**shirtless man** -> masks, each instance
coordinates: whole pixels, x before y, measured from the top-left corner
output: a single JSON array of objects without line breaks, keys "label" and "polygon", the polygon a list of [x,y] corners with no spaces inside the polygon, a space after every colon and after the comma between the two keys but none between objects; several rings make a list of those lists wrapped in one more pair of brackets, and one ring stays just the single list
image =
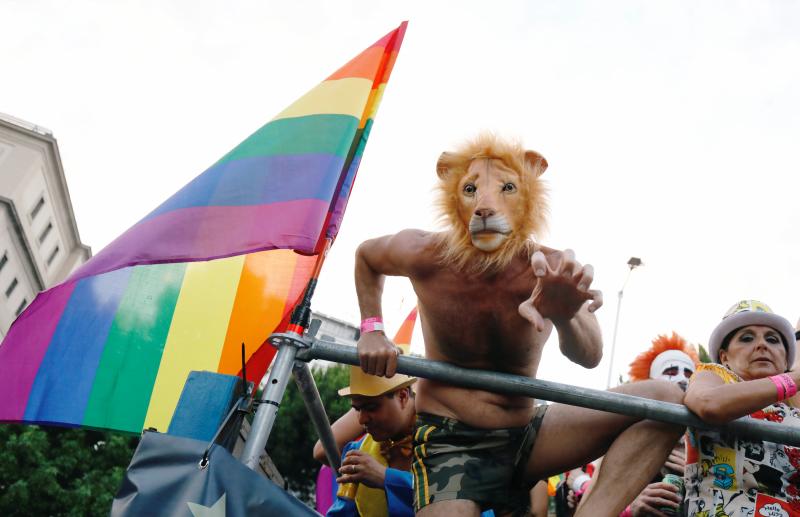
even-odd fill
[{"label": "shirtless man", "polygon": [[[374,322],[382,316],[381,301],[384,275],[409,277],[417,296],[427,357],[461,366],[535,377],[544,344],[555,326],[562,354],[588,369],[598,365],[603,351],[600,330],[593,312],[602,305],[601,293],[590,290],[593,274],[591,266],[578,264],[571,250],[558,251],[537,245],[530,237],[544,227],[545,193],[539,177],[548,165],[541,155],[486,133],[454,153],[443,153],[437,165],[442,213],[450,228],[439,234],[412,229],[364,242],[356,253],[355,279],[364,330],[357,345],[362,368],[368,373],[391,377],[395,373],[398,350]],[[515,513],[526,505],[528,491],[536,481],[583,464],[605,454],[602,470],[578,515],[617,515],[642,489],[663,464],[682,431],[679,427],[565,405],[551,405],[548,410],[534,408],[534,401],[526,397],[501,395],[419,379],[413,472],[415,479],[415,507],[419,516],[477,516],[482,508],[493,508],[500,516]],[[645,381],[614,390],[679,403],[684,395],[678,387],[662,381]]]}]

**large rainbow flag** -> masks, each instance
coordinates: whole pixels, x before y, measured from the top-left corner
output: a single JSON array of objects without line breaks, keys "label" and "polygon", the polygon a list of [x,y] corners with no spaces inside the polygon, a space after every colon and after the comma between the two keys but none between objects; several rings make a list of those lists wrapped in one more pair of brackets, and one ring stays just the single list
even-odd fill
[{"label": "large rainbow flag", "polygon": [[270,346],[261,346],[270,333],[284,329],[289,315],[319,263],[326,244],[335,239],[380,99],[396,59],[407,26],[405,22],[312,89],[79,268],[66,281],[40,294],[13,324],[0,347],[0,421],[80,426],[135,432],[151,426],[166,432],[188,372],[197,369],[237,375],[241,368],[241,343],[247,344],[247,372],[250,380],[259,381],[274,353]]}]

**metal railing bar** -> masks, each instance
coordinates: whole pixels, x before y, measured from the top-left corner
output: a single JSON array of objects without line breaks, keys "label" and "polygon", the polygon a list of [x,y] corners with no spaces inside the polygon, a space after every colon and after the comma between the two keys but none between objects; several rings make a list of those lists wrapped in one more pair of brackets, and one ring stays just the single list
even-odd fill
[{"label": "metal railing bar", "polygon": [[[397,372],[459,386],[509,395],[521,395],[543,400],[670,423],[684,425],[702,429],[723,429],[735,435],[749,439],[764,440],[800,447],[800,429],[743,417],[723,426],[714,426],[704,422],[682,405],[612,392],[598,390],[504,373],[464,368],[447,363],[411,356],[399,356]],[[315,338],[310,338],[311,347],[298,350],[296,359],[306,361],[319,359],[352,365],[359,365],[356,348]]]}]

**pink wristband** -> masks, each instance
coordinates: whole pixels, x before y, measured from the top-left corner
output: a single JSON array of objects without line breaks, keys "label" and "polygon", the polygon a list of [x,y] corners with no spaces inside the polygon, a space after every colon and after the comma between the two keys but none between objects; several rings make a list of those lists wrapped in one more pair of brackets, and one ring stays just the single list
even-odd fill
[{"label": "pink wristband", "polygon": [[629,506],[625,508],[622,513],[619,514],[619,517],[633,517],[632,511],[630,507],[631,506]]},{"label": "pink wristband", "polygon": [[783,381],[784,386],[786,393],[786,398],[789,398],[793,396],[797,393],[798,389],[796,384],[790,375],[785,373],[777,376]]},{"label": "pink wristband", "polygon": [[780,375],[774,375],[767,378],[774,384],[776,388],[778,401],[785,400],[790,395],[787,395],[787,387],[784,382]]},{"label": "pink wristband", "polygon": [[360,325],[360,329],[361,333],[367,333],[377,331],[383,331],[384,329],[383,321],[381,317],[373,317],[362,320]]}]

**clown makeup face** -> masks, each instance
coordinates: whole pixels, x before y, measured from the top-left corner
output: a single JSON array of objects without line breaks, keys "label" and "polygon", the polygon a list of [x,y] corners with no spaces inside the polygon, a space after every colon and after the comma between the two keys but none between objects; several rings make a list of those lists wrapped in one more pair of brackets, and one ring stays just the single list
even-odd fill
[{"label": "clown makeup face", "polygon": [[685,391],[688,385],[688,381],[694,372],[695,366],[691,358],[686,354],[678,350],[667,350],[656,357],[653,361],[651,367],[650,377],[654,379],[663,379],[678,384]]}]

